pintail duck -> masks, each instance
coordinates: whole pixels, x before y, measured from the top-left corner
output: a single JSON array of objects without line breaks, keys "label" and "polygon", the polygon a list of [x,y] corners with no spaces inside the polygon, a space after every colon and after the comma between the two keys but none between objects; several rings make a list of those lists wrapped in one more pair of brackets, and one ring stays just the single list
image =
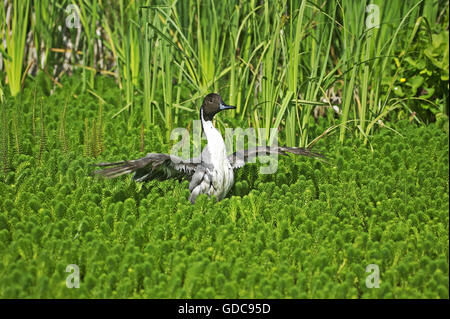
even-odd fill
[{"label": "pintail duck", "polygon": [[125,174],[134,173],[133,179],[139,182],[143,182],[154,179],[161,180],[172,178],[189,178],[190,202],[194,203],[199,194],[215,195],[218,200],[222,200],[229,192],[234,182],[234,170],[243,166],[258,155],[267,155],[274,154],[285,155],[289,153],[311,157],[324,157],[320,154],[315,153],[306,148],[290,147],[277,147],[261,146],[239,151],[227,156],[224,139],[221,134],[213,125],[212,121],[215,115],[224,110],[236,109],[235,107],[225,104],[220,95],[212,92],[206,96],[200,109],[200,117],[203,131],[207,139],[207,144],[204,148],[199,158],[185,160],[173,155],[158,153],[148,153],[145,157],[137,159],[111,163],[100,163],[94,165],[105,168],[94,171],[94,174],[109,178],[114,178]]}]

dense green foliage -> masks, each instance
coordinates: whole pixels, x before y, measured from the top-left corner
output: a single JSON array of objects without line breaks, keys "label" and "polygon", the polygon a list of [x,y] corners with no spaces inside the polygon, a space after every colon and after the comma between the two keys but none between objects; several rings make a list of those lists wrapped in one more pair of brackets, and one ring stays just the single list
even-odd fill
[{"label": "dense green foliage", "polygon": [[[34,91],[26,88],[18,110],[13,102],[3,104],[1,125],[2,169],[6,172],[0,184],[0,297],[78,298],[95,297],[179,298],[204,297],[256,298],[260,297],[317,298],[449,298],[449,134],[435,124],[419,127],[407,120],[392,124],[401,135],[384,128],[370,140],[373,151],[359,139],[348,139],[341,145],[336,134],[320,140],[315,148],[330,157],[330,164],[293,156],[280,159],[277,174],[258,176],[258,164],[252,164],[238,171],[236,184],[231,194],[219,203],[201,195],[194,206],[188,202],[188,182],[171,181],[136,184],[128,176],[111,181],[90,177],[91,162],[138,157],[147,151],[168,151],[169,143],[164,137],[165,127],[147,126],[142,133],[139,125],[129,126],[124,114],[114,117],[117,89],[111,89],[107,81],[101,81],[97,89],[106,100],[103,104],[90,94],[81,92],[76,100],[67,99],[68,91],[59,89],[40,103],[42,92],[48,84],[44,78],[39,84],[35,104]],[[66,267],[76,263],[81,269],[80,289],[66,287]],[[380,288],[367,289],[365,268],[371,263],[380,267]],[[329,125],[325,119],[319,119],[316,135]],[[63,84],[67,87],[75,86],[77,79],[73,77]],[[187,127],[191,119],[186,118],[182,124]]]},{"label": "dense green foliage", "polygon": [[[445,298],[449,298],[449,83],[449,0],[408,0],[214,1],[184,0],[141,1],[5,0],[0,7],[0,227],[0,298]],[[203,195],[191,206],[187,181],[136,183],[128,176],[112,180],[93,178],[91,163],[137,158],[148,152],[168,152],[175,141],[168,140],[173,127],[192,128],[201,99],[213,90],[238,109],[217,116],[216,126],[224,133],[224,127],[254,127],[259,135],[270,139],[268,127],[278,128],[280,145],[310,146],[328,157],[328,163],[292,156],[280,157],[276,174],[259,175],[260,164],[250,164],[236,172],[236,183],[228,197],[219,203]],[[80,289],[66,287],[67,265],[79,265],[81,278]],[[368,265],[380,267],[380,288],[369,288],[366,284]]]},{"label": "dense green foliage", "polygon": [[183,119],[194,111],[192,104],[211,92],[219,92],[229,104],[238,106],[232,116],[250,123],[260,136],[269,137],[269,127],[279,128],[287,146],[308,146],[318,110],[335,118],[330,125],[339,125],[341,143],[348,129],[364,141],[378,130],[380,119],[388,127],[392,118],[411,118],[420,124],[448,119],[449,0],[443,0],[305,0],[251,1],[231,0],[143,0],[139,1],[121,0],[5,0],[0,9],[0,79],[0,102],[3,94],[16,96],[33,81],[26,81],[43,71],[51,83],[49,91],[60,85],[63,74],[81,73],[77,80],[82,90],[97,93],[99,75],[111,77],[120,89],[116,96],[118,103],[116,112],[128,114],[130,122],[135,116],[147,125],[163,122],[167,130],[162,133],[167,137],[172,128],[181,126]]}]

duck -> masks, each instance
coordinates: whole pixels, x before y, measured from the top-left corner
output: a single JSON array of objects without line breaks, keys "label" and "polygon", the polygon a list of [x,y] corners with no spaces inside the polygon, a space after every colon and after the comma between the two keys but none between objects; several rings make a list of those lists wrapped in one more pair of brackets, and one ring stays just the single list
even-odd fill
[{"label": "duck", "polygon": [[199,157],[186,159],[171,154],[155,153],[149,153],[141,158],[116,162],[104,162],[93,165],[100,168],[94,171],[94,175],[109,178],[115,178],[127,174],[133,173],[133,179],[137,182],[146,182],[151,180],[182,179],[189,179],[190,202],[194,204],[199,195],[205,194],[210,197],[214,196],[219,201],[224,199],[230,191],[235,181],[234,172],[256,157],[263,155],[285,155],[289,153],[299,155],[316,158],[325,158],[322,154],[311,151],[309,148],[278,146],[258,146],[243,150],[239,150],[228,156],[224,140],[220,132],[213,124],[213,119],[219,112],[236,109],[235,106],[227,105],[218,93],[209,93],[204,99],[199,111],[202,128],[207,140],[207,144],[203,149]]}]

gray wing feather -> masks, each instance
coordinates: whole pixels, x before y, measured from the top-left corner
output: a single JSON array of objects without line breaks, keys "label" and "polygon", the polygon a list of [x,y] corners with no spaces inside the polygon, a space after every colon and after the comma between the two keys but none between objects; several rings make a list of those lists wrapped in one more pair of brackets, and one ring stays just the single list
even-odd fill
[{"label": "gray wing feather", "polygon": [[194,159],[184,160],[178,157],[159,153],[149,153],[143,158],[118,162],[108,163],[99,163],[93,165],[100,167],[109,167],[103,169],[97,170],[93,172],[94,174],[108,178],[114,178],[126,174],[134,172],[135,173],[133,178],[138,181],[145,181],[151,179],[161,179],[175,177],[179,178],[185,176],[191,176],[199,163],[198,159]]},{"label": "gray wing feather", "polygon": [[191,194],[189,198],[192,204],[193,203],[194,203],[196,199],[200,194],[205,193],[207,192],[211,185],[212,178],[210,175],[210,169],[203,165],[197,168],[195,172],[192,176],[189,187]]},{"label": "gray wing feather", "polygon": [[260,146],[246,150],[241,150],[234,153],[228,156],[228,158],[234,170],[243,166],[248,162],[254,159],[255,157],[260,156],[276,154],[281,155],[285,155],[289,153],[299,155],[316,158],[326,158],[323,155],[312,151],[306,148],[292,147],[278,147]]}]

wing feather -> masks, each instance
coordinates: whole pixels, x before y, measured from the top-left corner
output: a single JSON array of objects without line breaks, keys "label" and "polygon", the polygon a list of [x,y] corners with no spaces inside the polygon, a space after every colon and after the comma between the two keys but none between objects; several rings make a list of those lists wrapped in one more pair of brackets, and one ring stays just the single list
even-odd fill
[{"label": "wing feather", "polygon": [[241,150],[234,153],[228,156],[228,158],[233,168],[236,169],[241,167],[258,156],[271,155],[275,154],[280,155],[287,155],[288,153],[310,157],[315,158],[320,158],[325,159],[325,156],[319,153],[314,152],[307,148],[291,147],[275,147],[263,146],[259,146],[246,150]]},{"label": "wing feather", "polygon": [[94,166],[103,167],[107,167],[102,169],[96,170],[93,173],[100,176],[108,178],[113,178],[134,172],[133,178],[138,181],[145,181],[153,179],[181,178],[185,176],[191,176],[199,163],[198,159],[194,159],[184,160],[176,156],[159,153],[149,153],[144,157],[139,159],[108,163],[102,163],[94,164]]}]

